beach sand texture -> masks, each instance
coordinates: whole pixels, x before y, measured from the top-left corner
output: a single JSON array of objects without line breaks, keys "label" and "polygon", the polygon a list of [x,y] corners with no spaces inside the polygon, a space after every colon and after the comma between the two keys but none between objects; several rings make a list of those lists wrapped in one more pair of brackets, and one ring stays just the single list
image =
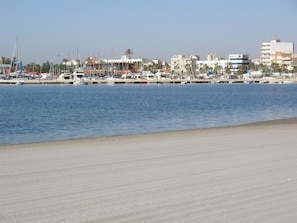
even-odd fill
[{"label": "beach sand texture", "polygon": [[126,136],[122,136],[43,143],[4,146],[0,146],[0,222],[18,223],[63,222],[127,222],[131,223],[152,222],[289,222],[297,222],[297,119],[290,119],[239,126]]}]

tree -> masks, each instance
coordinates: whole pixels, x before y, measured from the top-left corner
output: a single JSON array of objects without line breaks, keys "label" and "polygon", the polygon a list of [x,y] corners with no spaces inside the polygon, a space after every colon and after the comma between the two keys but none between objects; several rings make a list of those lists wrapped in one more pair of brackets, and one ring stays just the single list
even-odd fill
[{"label": "tree", "polygon": [[254,62],[250,62],[247,67],[248,70],[253,70],[254,72],[257,68],[255,63]]},{"label": "tree", "polygon": [[207,72],[211,69],[210,68],[207,64],[203,64],[203,65],[204,66],[200,67],[199,72],[202,73],[209,73]]},{"label": "tree", "polygon": [[28,64],[23,68],[25,68],[27,72],[39,72],[40,70],[40,65],[39,64],[31,63],[29,64]]},{"label": "tree", "polygon": [[11,59],[10,58],[2,57],[1,56],[1,60],[3,64],[11,64]]},{"label": "tree", "polygon": [[237,71],[237,75],[243,75],[243,72],[244,74],[246,70],[245,66],[241,66],[243,65],[239,66]]},{"label": "tree", "polygon": [[273,72],[280,72],[280,68],[278,63],[273,62],[271,65],[271,69],[272,67]]},{"label": "tree", "polygon": [[131,59],[131,54],[132,56],[133,52],[132,50],[128,48],[125,52],[125,56],[126,55],[128,59]]},{"label": "tree", "polygon": [[258,70],[265,71],[266,73],[268,69],[267,65],[266,65],[262,63],[261,62],[258,66]]},{"label": "tree", "polygon": [[214,74],[217,75],[217,74],[222,73],[222,66],[217,63],[216,63],[214,67]]},{"label": "tree", "polygon": [[41,71],[42,73],[46,73],[50,71],[51,65],[49,61],[48,61],[44,63],[43,63],[41,67]]},{"label": "tree", "polygon": [[229,74],[227,75],[231,74],[231,70],[232,64],[229,62],[227,65],[226,69],[225,70],[226,74]]},{"label": "tree", "polygon": [[282,64],[280,68],[282,72],[286,73],[288,71],[287,67],[289,66],[286,64]]},{"label": "tree", "polygon": [[187,63],[185,66],[186,70],[186,74],[189,75],[191,74],[191,64]]}]

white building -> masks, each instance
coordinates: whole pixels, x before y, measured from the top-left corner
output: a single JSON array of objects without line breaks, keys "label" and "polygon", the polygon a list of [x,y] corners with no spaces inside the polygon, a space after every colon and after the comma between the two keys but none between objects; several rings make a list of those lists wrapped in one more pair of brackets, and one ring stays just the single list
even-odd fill
[{"label": "white building", "polygon": [[128,63],[132,64],[137,63],[142,63],[143,61],[143,59],[132,59],[127,56],[128,55],[123,55],[122,54],[121,59],[102,59],[103,62],[111,64],[119,64],[123,63],[121,64]]},{"label": "white building", "polygon": [[197,61],[196,63],[196,67],[197,73],[206,73],[213,72],[217,74],[221,74],[225,72],[226,69],[229,62],[228,60],[220,59],[217,58],[215,54],[209,54],[206,61]]},{"label": "white building", "polygon": [[179,54],[181,55],[176,55],[171,58],[171,62],[170,65],[172,73],[177,74],[194,75],[196,71],[196,62],[199,61],[199,56],[195,55],[190,55],[192,56],[186,57],[185,55]]},{"label": "white building", "polygon": [[247,68],[250,62],[249,57],[247,54],[231,54],[229,55],[229,59],[230,69],[231,73],[236,73],[241,69],[243,69],[244,72],[247,71]]},{"label": "white building", "polygon": [[198,56],[192,56],[186,57],[183,55],[176,55],[171,58],[171,65],[170,63],[172,73],[177,74],[182,74],[193,75],[200,74],[206,75],[211,73],[218,74],[225,74],[228,67],[232,73],[237,73],[239,69],[244,68],[244,71],[247,70],[247,66],[248,66],[250,62],[249,58],[247,54],[230,54],[228,60],[218,59],[215,54],[211,54],[207,56],[207,60],[200,61]]},{"label": "white building", "polygon": [[102,59],[101,69],[106,71],[115,73],[117,72],[121,72],[126,71],[124,72],[130,71],[135,72],[132,70],[137,70],[141,67],[143,63],[143,59],[132,59],[127,56],[128,55],[124,55],[120,57],[122,58],[120,59]]},{"label": "white building", "polygon": [[[288,54],[293,54],[294,52],[294,43],[290,42],[280,42],[280,40],[274,39],[276,40],[272,40],[269,42],[263,42],[261,45],[261,62],[262,64],[270,66],[272,62],[273,63],[282,63],[278,61],[283,61],[280,57],[282,54],[286,56],[286,58]],[[277,57],[277,61],[276,59]]]},{"label": "white building", "polygon": [[63,61],[62,64],[68,66],[79,66],[80,62],[78,59],[74,59],[70,61]]}]

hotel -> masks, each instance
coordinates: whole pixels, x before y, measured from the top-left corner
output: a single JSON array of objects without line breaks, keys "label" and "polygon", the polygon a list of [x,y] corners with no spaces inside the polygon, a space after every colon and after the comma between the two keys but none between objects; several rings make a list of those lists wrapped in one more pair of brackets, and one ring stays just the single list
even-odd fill
[{"label": "hotel", "polygon": [[272,63],[285,64],[290,65],[292,60],[292,56],[294,53],[294,43],[290,42],[281,42],[279,41],[281,40],[275,39],[268,42],[263,42],[261,45],[261,53],[260,62],[264,65],[271,66]]}]

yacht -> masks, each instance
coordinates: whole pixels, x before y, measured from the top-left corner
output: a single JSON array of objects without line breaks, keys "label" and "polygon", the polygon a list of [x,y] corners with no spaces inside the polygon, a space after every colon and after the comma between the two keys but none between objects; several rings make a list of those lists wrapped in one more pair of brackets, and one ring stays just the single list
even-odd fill
[{"label": "yacht", "polygon": [[58,80],[70,80],[72,77],[71,73],[69,72],[71,71],[66,70],[62,70],[58,78]]},{"label": "yacht", "polygon": [[73,82],[73,85],[79,86],[84,85],[88,85],[88,81],[87,83],[85,80],[78,78],[79,79],[75,79]]},{"label": "yacht", "polygon": [[72,74],[73,84],[74,85],[87,85],[88,83],[89,82],[85,81],[85,76],[84,71],[82,67],[81,67],[74,69],[74,70]]},{"label": "yacht", "polygon": [[74,80],[79,79],[85,78],[83,77],[85,76],[83,68],[80,67],[75,69],[74,70],[72,74],[72,77]]}]

